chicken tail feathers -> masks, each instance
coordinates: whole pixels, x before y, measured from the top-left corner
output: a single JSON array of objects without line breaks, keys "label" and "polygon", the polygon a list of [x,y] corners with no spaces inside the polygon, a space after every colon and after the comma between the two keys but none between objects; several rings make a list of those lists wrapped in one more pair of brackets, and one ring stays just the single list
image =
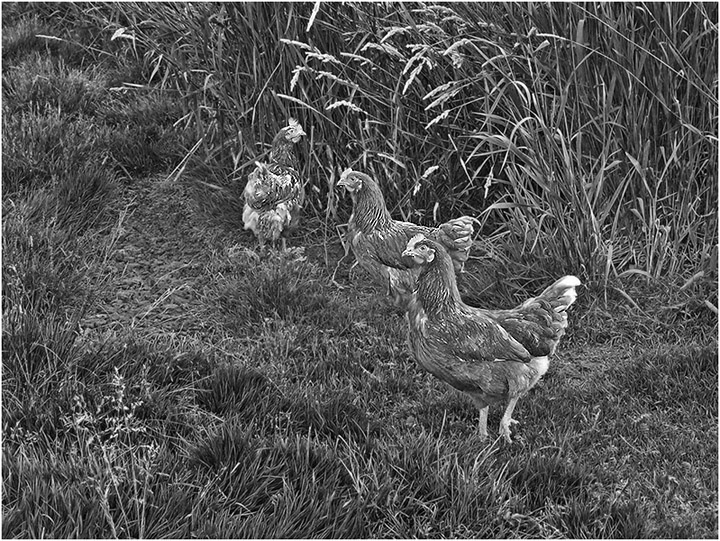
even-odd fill
[{"label": "chicken tail feathers", "polygon": [[568,275],[561,278],[543,291],[539,297],[549,302],[555,312],[559,312],[564,311],[576,301],[577,295],[576,287],[581,286],[581,282],[576,276]]},{"label": "chicken tail feathers", "polygon": [[437,240],[445,247],[452,259],[456,270],[461,270],[468,258],[470,249],[472,245],[472,237],[474,233],[473,218],[467,216],[463,216],[448,221],[438,227]]},{"label": "chicken tail feathers", "polygon": [[554,351],[568,324],[567,308],[574,303],[577,297],[576,289],[581,283],[577,277],[569,275],[561,278],[544,290],[539,296],[529,299],[514,309],[510,310],[492,312],[493,317],[517,340],[535,357],[551,355]]}]

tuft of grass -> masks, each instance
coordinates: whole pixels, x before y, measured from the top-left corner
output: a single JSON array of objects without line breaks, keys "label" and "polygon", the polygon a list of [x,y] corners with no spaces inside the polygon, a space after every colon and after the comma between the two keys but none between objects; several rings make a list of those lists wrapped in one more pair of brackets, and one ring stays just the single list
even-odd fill
[{"label": "tuft of grass", "polygon": [[281,411],[285,412],[293,426],[294,430],[299,433],[314,433],[329,441],[335,441],[339,438],[350,439],[370,445],[379,430],[379,426],[369,418],[366,412],[353,403],[355,398],[347,391],[339,391],[328,398],[321,400],[305,396],[294,399],[288,396],[281,405]]},{"label": "tuft of grass", "polygon": [[202,510],[199,516],[203,535],[230,537],[286,537],[292,533],[308,537],[351,537],[363,535],[364,521],[361,513],[362,507],[352,493],[350,479],[333,451],[320,446],[310,438],[298,437],[264,442],[255,438],[234,424],[224,426],[204,443],[192,451],[191,461],[202,468],[212,468],[212,482],[207,488],[225,495],[228,501],[244,502],[235,511],[234,515],[216,514],[212,508]]},{"label": "tuft of grass", "polygon": [[226,367],[219,367],[213,371],[212,376],[201,383],[196,392],[198,405],[213,413],[224,417],[229,416],[245,419],[248,423],[273,409],[273,401],[277,402],[276,396],[277,392],[267,377],[258,372],[241,367],[231,365]]},{"label": "tuft of grass", "polygon": [[[71,186],[59,188],[69,191],[73,189],[71,185],[76,182],[105,178],[105,184],[110,184],[121,177],[131,180],[135,175],[146,174],[165,169],[171,152],[168,147],[171,135],[169,131],[151,124],[147,125],[141,120],[141,113],[151,120],[153,115],[147,111],[148,105],[143,104],[132,113],[117,112],[112,125],[91,117],[82,116],[70,122],[62,111],[52,110],[40,114],[29,112],[3,116],[3,185],[8,196],[49,186],[57,186],[66,182]],[[136,124],[127,124],[130,114],[134,115]],[[158,111],[158,115],[166,116],[166,111]],[[119,118],[124,118],[125,125],[121,126]]]},{"label": "tuft of grass", "polygon": [[562,531],[575,538],[644,538],[648,536],[646,525],[647,518],[640,507],[634,502],[618,503],[606,497],[598,497],[598,486],[601,482],[594,473],[581,463],[568,463],[559,453],[554,456],[539,455],[520,462],[510,461],[508,470],[511,483],[516,489],[525,509],[532,515],[536,509],[542,509],[551,501],[554,512],[549,522],[555,531]]},{"label": "tuft of grass", "polygon": [[57,110],[61,113],[69,116],[82,114],[92,116],[96,111],[104,97],[106,86],[105,75],[102,69],[95,66],[89,69],[80,69],[67,66],[62,58],[56,60],[48,56],[37,53],[25,57],[22,61],[7,68],[3,78],[3,97],[8,105],[6,112],[11,115],[26,111],[43,113],[48,109]]},{"label": "tuft of grass", "polygon": [[81,44],[61,39],[53,39],[57,26],[57,20],[37,6],[24,8],[19,2],[5,4],[3,11],[2,59],[4,66],[13,65],[36,53],[51,57],[60,58],[74,65],[80,66],[87,57],[86,53]]},{"label": "tuft of grass", "polygon": [[[182,136],[174,124],[182,114],[177,105],[153,88],[114,87],[114,79],[122,77],[126,67],[123,63],[75,63],[66,55],[55,55],[33,48],[32,44],[14,35],[26,36],[40,25],[44,7],[32,15],[22,17],[7,39],[14,44],[17,53],[6,61],[3,72],[3,193],[11,196],[49,186],[64,192],[78,191],[74,184],[112,184],[120,175],[131,181],[133,175],[146,174],[166,169],[177,151],[176,147]],[[70,200],[68,204],[83,203]],[[109,199],[108,193],[100,195]]]},{"label": "tuft of grass", "polygon": [[329,326],[341,328],[343,321],[335,321],[329,314],[334,312],[339,300],[327,296],[324,283],[324,272],[319,266],[302,255],[302,249],[291,249],[286,253],[269,251],[259,254],[241,246],[228,249],[228,254],[216,263],[219,282],[207,301],[214,311],[218,309],[226,316],[227,324],[237,328],[255,327],[270,319],[278,319],[294,323],[312,323],[323,329]]}]

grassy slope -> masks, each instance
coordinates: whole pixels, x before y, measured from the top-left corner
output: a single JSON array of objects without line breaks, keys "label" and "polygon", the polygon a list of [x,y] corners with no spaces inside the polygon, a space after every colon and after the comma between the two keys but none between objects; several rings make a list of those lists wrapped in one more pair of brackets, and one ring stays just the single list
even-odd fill
[{"label": "grassy slope", "polygon": [[[90,63],[70,47],[51,47],[31,36],[54,31],[34,20],[8,22],[3,35],[3,536],[292,537],[717,537],[717,326],[704,307],[659,287],[637,291],[638,310],[621,297],[605,300],[587,290],[573,312],[571,329],[546,378],[518,407],[517,443],[479,442],[475,435],[476,411],[465,398],[417,369],[404,346],[404,321],[342,261],[338,273],[341,291],[327,281],[342,251],[333,235],[325,245],[319,227],[308,227],[299,240],[308,257],[255,256],[251,237],[219,226],[184,227],[200,217],[187,208],[184,190],[138,179],[167,169],[165,153],[183,137],[171,129],[174,108],[161,95],[121,95],[108,89],[127,66]],[[78,338],[76,330],[106,297],[118,297],[130,273],[104,280],[118,254],[150,237],[155,251],[175,258],[177,245],[193,247],[198,277],[185,307],[187,319],[202,321],[205,331],[182,331],[180,326],[107,324]],[[476,302],[513,303],[507,284],[513,269],[497,268],[481,254],[462,283]],[[137,200],[134,214],[120,221],[127,200]],[[160,269],[151,267],[142,277],[160,282]],[[492,411],[489,427],[496,429],[500,412]],[[147,202],[135,194],[149,189]]]}]

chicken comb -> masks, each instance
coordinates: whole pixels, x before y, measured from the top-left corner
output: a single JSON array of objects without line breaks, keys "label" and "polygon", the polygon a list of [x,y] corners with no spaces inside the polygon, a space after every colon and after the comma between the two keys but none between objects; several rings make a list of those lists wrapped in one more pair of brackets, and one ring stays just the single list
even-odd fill
[{"label": "chicken comb", "polygon": [[350,174],[354,172],[352,168],[350,167],[348,167],[341,173],[340,180],[346,179]]},{"label": "chicken comb", "polygon": [[288,122],[288,126],[290,127],[294,127],[296,128],[301,127],[299,122],[294,118],[290,117]]},{"label": "chicken comb", "polygon": [[414,249],[417,243],[422,242],[420,241],[426,240],[426,236],[421,233],[412,237],[408,242],[407,247],[410,248]]}]

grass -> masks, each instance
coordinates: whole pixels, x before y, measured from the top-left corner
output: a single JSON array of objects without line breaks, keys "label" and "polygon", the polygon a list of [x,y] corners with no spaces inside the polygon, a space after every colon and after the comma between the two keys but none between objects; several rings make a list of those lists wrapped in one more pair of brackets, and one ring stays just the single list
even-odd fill
[{"label": "grass", "polygon": [[[715,27],[698,24],[707,5],[671,6],[666,16],[648,5],[587,8],[489,4],[473,19],[464,5],[429,8],[413,5],[321,5],[311,26],[312,5],[191,6],[182,15],[171,5],[3,5],[2,537],[202,537],[717,538],[717,312],[717,294],[716,213],[701,219],[717,194],[712,175],[699,175],[718,152],[707,141],[715,114],[684,108],[679,125],[646,124],[656,142],[677,135],[677,146],[638,152],[632,115],[661,114],[644,89],[598,112],[590,101],[593,85],[551,86],[555,55],[582,55],[579,64],[566,65],[578,81],[602,71],[603,39],[618,47],[642,46],[628,62],[645,60],[647,70],[684,69]],[[395,215],[429,222],[436,196],[447,202],[440,215],[492,204],[460,287],[470,303],[500,307],[514,304],[545,286],[547,276],[573,269],[590,278],[570,316],[570,327],[544,380],[517,406],[514,444],[477,439],[477,411],[468,399],[418,369],[405,347],[405,320],[345,258],[334,227],[350,206],[331,194],[336,168],[363,159],[384,181]],[[238,226],[238,181],[244,163],[262,154],[275,125],[291,112],[303,118],[311,141],[302,150],[304,172],[313,179],[305,223],[286,254],[256,252],[254,240]],[[111,306],[128,288],[161,313],[169,307],[162,291],[182,286],[181,314],[196,323],[192,331],[155,323],[89,328],[89,313],[133,309]],[[472,36],[491,34],[499,54],[488,77],[498,77],[490,108],[474,113],[465,93],[485,84],[473,68],[490,45]],[[602,21],[637,26],[643,17],[668,34],[661,63],[653,39],[637,28],[633,43],[603,29]],[[676,89],[680,100],[704,94],[708,73],[697,68]],[[462,175],[487,175],[480,163],[490,156],[505,163],[502,179],[495,163],[488,196]],[[554,170],[566,199],[555,200],[539,187],[542,166]],[[366,127],[349,105],[322,107],[315,102],[320,89],[327,100],[345,100],[377,115]],[[449,50],[443,34],[455,14],[470,42]],[[201,83],[211,71],[244,88],[232,98],[223,85]],[[431,152],[443,165],[410,188],[432,164],[423,158],[438,140],[451,146]],[[513,91],[521,81],[540,100],[519,108]],[[489,149],[522,140],[527,159]],[[593,239],[614,245],[612,256],[589,257]],[[421,130],[442,107],[450,112],[429,137]],[[203,60],[207,70],[176,78],[183,53],[188,69]],[[618,135],[633,160],[613,166]],[[579,210],[605,208],[596,222],[582,220]],[[614,85],[626,85],[636,68],[625,66]],[[280,96],[295,76],[298,101]],[[358,91],[349,96],[335,77],[355,81]],[[680,172],[688,172],[688,189],[672,191]],[[584,188],[571,182],[578,171],[592,173]],[[212,38],[225,52],[190,45]],[[495,436],[501,412],[493,409],[488,426]],[[285,29],[295,42],[272,48]],[[590,186],[590,207],[573,200]],[[193,27],[210,13],[207,36]],[[492,121],[492,134],[466,127]],[[567,52],[561,46],[566,27],[574,37]],[[600,139],[593,120],[613,132]],[[533,122],[540,128],[535,139],[523,131]],[[120,25],[132,36],[111,38]],[[618,214],[629,200],[637,213]],[[555,111],[562,99],[579,105]],[[156,298],[141,296],[146,281]],[[524,22],[509,33],[507,19]],[[198,198],[188,211],[186,191]],[[362,42],[365,25],[377,27]],[[681,25],[693,31],[679,41]],[[156,267],[160,258],[179,265]]]},{"label": "grass", "polygon": [[80,11],[76,16],[108,31],[122,31],[127,51],[143,51],[143,65],[165,87],[179,94],[196,131],[197,146],[189,157],[201,167],[200,199],[217,199],[216,213],[225,218],[238,194],[233,178],[246,172],[290,114],[311,128],[302,166],[303,177],[311,179],[308,206],[315,216],[344,220],[332,187],[346,165],[362,167],[378,178],[395,213],[427,224],[463,212],[481,219],[484,237],[499,239],[494,248],[549,280],[558,267],[585,268],[585,281],[618,283],[630,272],[656,278],[681,274],[687,278],[699,271],[697,257],[710,258],[717,243],[717,187],[716,9],[707,4],[675,4],[669,9],[646,3],[636,5],[556,6],[495,4],[446,6],[402,5],[364,6],[292,4],[278,8],[259,4],[230,6],[194,5],[179,17],[176,6],[120,5]]}]

